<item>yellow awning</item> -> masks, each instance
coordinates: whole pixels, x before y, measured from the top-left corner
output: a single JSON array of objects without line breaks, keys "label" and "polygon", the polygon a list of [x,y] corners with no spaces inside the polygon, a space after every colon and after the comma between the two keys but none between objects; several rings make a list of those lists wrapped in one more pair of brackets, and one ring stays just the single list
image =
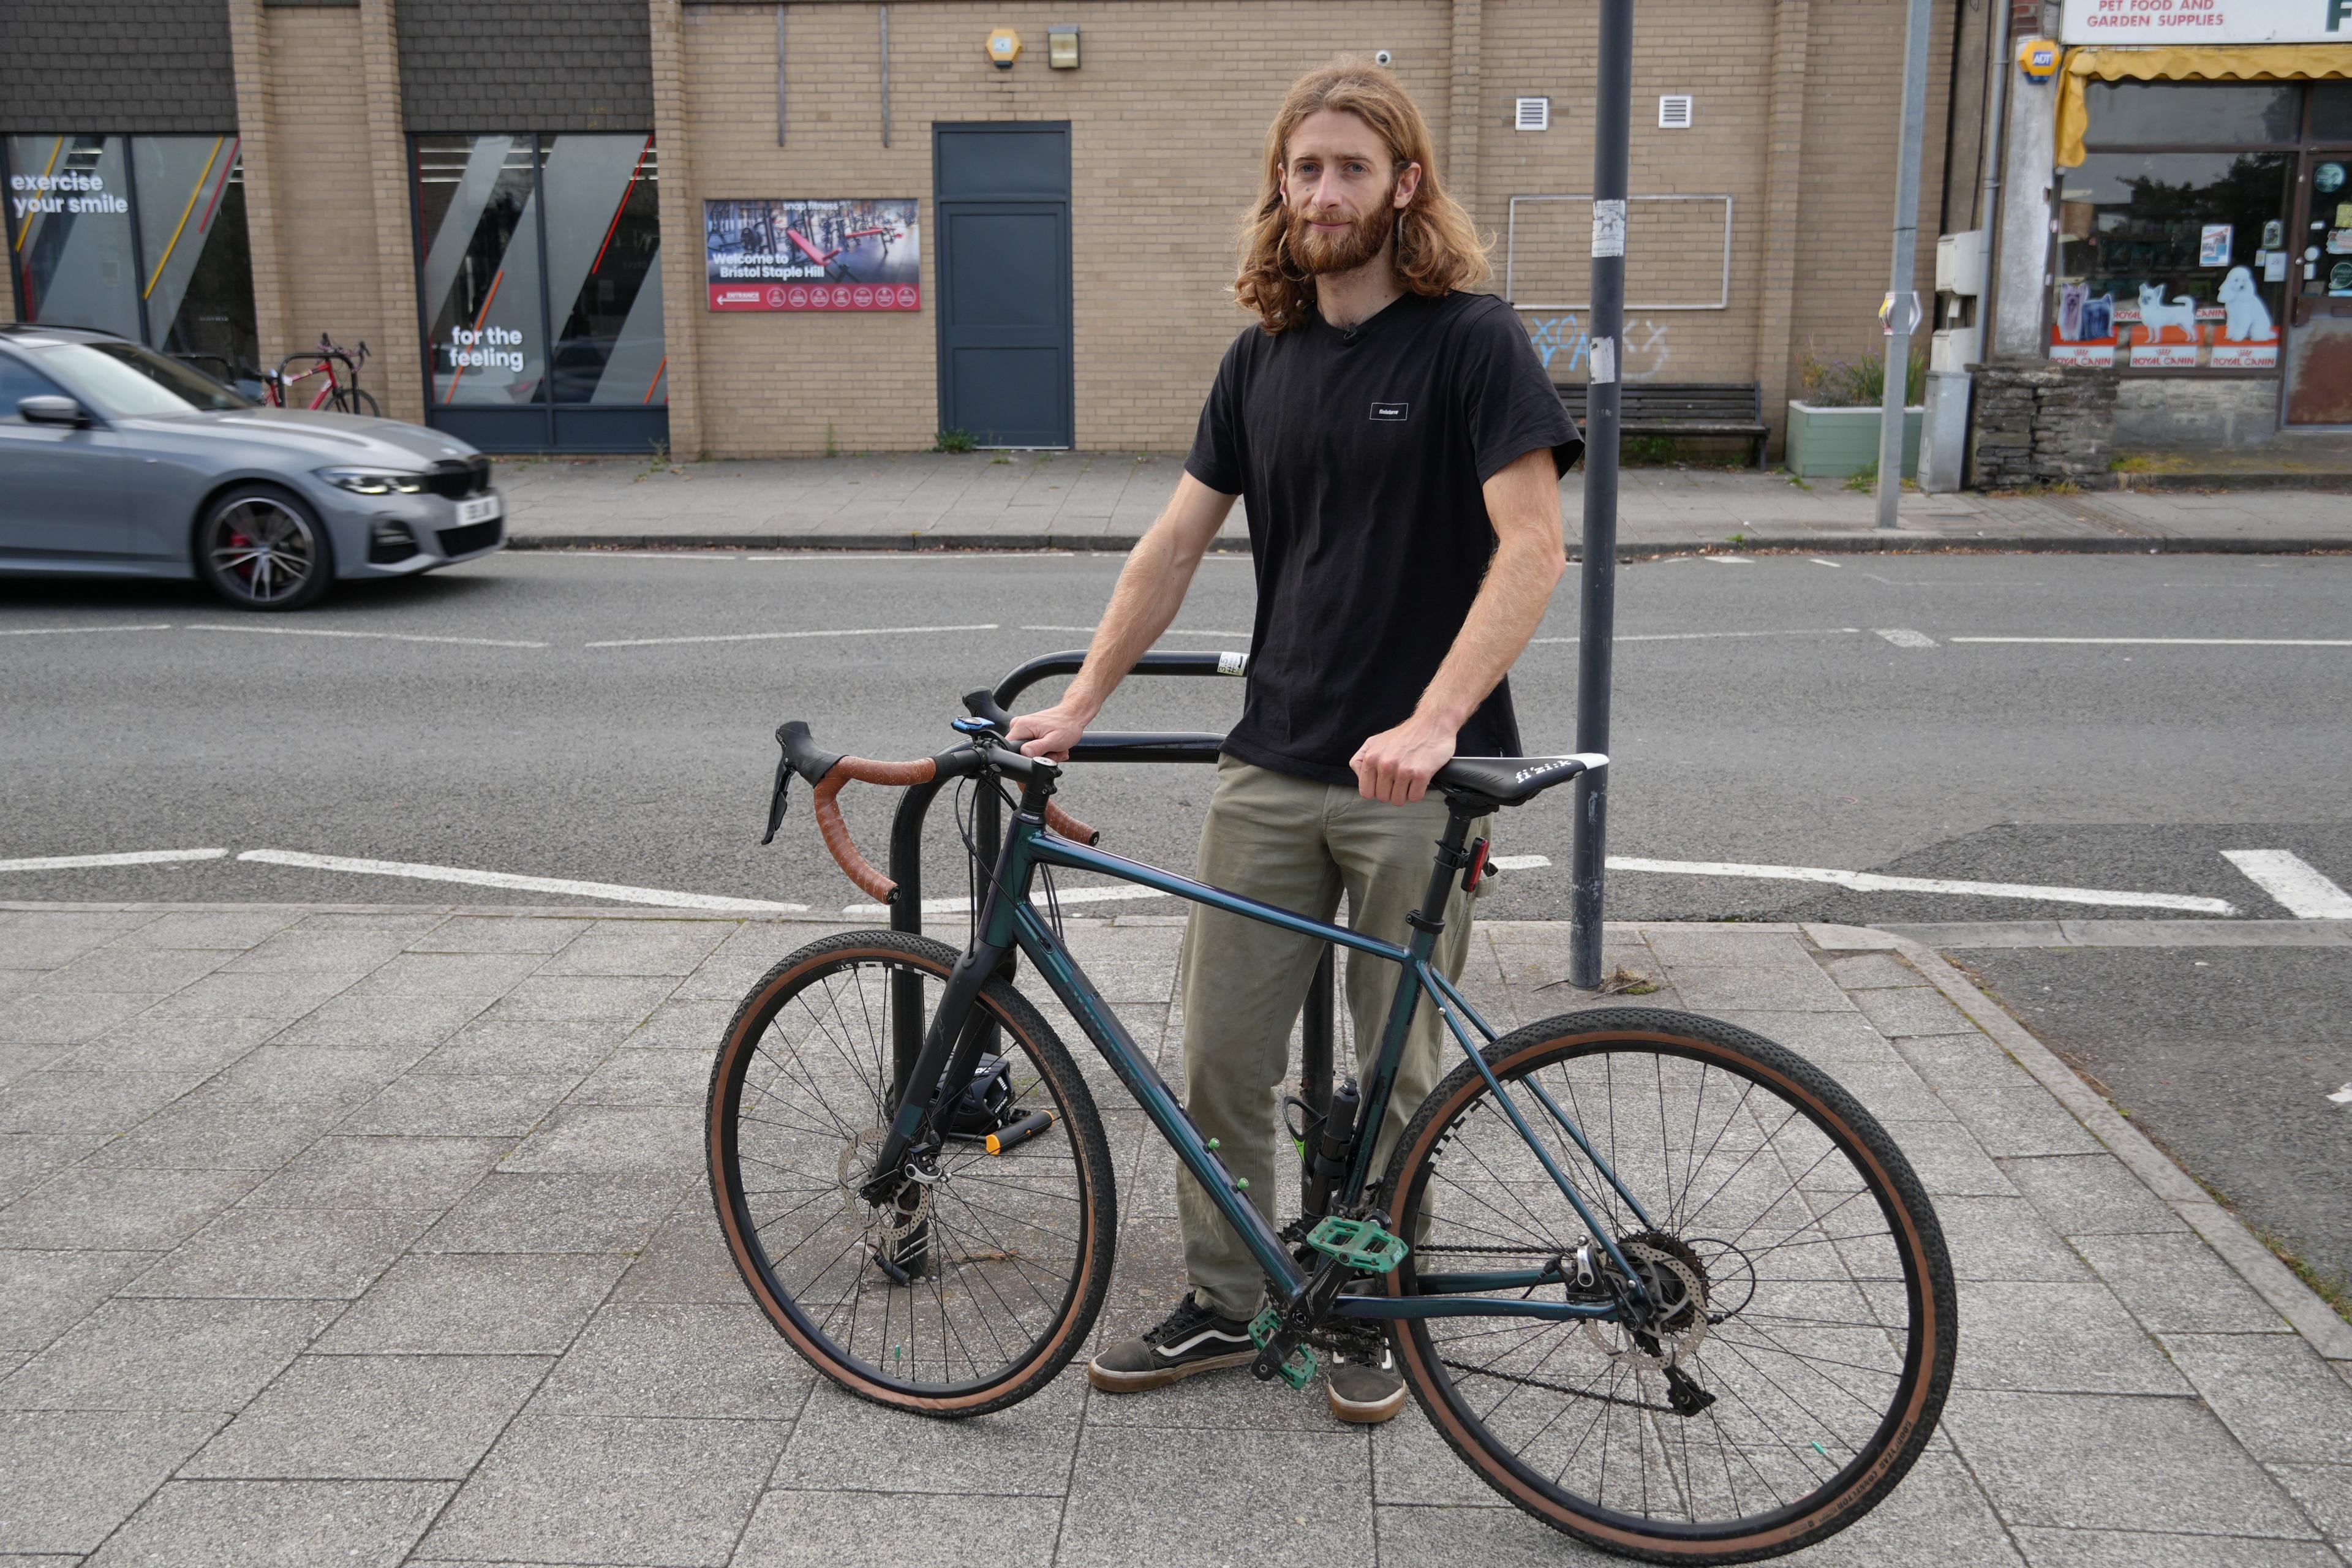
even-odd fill
[{"label": "yellow awning", "polygon": [[2067,52],[2062,68],[2056,117],[2057,166],[2064,168],[2079,165],[2085,157],[2084,143],[2088,120],[2085,82],[2089,79],[2305,79],[2352,77],[2352,45],[2311,45],[2239,47],[2075,47]]}]

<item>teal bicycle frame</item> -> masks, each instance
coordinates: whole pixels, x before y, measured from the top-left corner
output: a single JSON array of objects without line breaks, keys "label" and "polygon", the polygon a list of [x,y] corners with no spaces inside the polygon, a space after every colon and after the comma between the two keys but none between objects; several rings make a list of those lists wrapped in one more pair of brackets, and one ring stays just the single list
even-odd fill
[{"label": "teal bicycle frame", "polygon": [[[970,950],[941,1001],[926,1057],[958,1037],[980,981],[1016,947],[1035,967],[1263,1268],[1279,1306],[1289,1306],[1308,1282],[1289,1247],[1263,1217],[1028,896],[1039,867],[1095,872],[1399,964],[1400,977],[1370,1081],[1365,1087],[1353,1160],[1339,1202],[1355,1205],[1370,1178],[1370,1156],[1415,1008],[1425,994],[1517,1130],[1640,1300],[1639,1277],[1596,1214],[1495,1077],[1462,1020],[1491,1043],[1496,1033],[1430,962],[1441,926],[1418,919],[1404,948],[1059,837],[1025,803],[1013,816]],[[1469,1316],[1614,1320],[1624,1315],[1622,1301],[1549,1300],[1488,1294],[1563,1283],[1553,1268],[1415,1274],[1416,1297],[1341,1295],[1331,1306],[1332,1317],[1384,1320]],[[1654,1223],[1599,1152],[1538,1082],[1527,1079],[1525,1087],[1646,1228]],[[1468,817],[1452,814],[1423,907],[1441,910],[1461,867]],[[908,1098],[897,1117],[897,1131],[911,1137],[929,1108]]]}]

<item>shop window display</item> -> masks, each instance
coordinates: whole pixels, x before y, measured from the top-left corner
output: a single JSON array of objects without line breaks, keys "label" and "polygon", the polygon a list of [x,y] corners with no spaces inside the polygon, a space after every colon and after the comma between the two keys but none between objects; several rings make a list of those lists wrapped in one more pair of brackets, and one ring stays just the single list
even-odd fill
[{"label": "shop window display", "polygon": [[254,362],[257,348],[238,142],[236,136],[129,136],[19,134],[5,138],[7,225],[19,310],[26,320],[109,331],[228,376]]}]

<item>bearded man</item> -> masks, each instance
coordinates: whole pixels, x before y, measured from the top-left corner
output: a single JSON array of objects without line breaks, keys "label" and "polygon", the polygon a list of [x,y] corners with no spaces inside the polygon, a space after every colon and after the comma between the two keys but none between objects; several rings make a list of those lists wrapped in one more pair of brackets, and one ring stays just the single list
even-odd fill
[{"label": "bearded man", "polygon": [[[1201,559],[1238,497],[1245,498],[1257,592],[1244,712],[1226,740],[1197,858],[1202,879],[1328,921],[1344,890],[1353,928],[1402,945],[1445,819],[1443,799],[1424,796],[1432,775],[1454,756],[1521,754],[1506,676],[1538,626],[1564,566],[1557,485],[1582,445],[1510,306],[1492,295],[1462,291],[1488,276],[1483,247],[1466,214],[1441,190],[1424,120],[1394,76],[1370,65],[1339,64],[1292,86],[1266,136],[1261,195],[1244,226],[1236,298],[1258,316],[1224,353],[1174,497],[1129,555],[1082,668],[1057,704],[1015,720],[1009,735],[1027,753],[1064,760],[1134,661],[1171,625]],[[1252,1197],[1276,1191],[1279,1103],[1291,1032],[1319,956],[1316,942],[1196,906],[1185,939],[1181,973],[1187,1110]],[[1089,1380],[1109,1393],[1137,1392],[1255,1358],[1248,1330],[1265,1282],[1244,1245],[1188,1174],[1179,1194],[1189,1291],[1163,1323],[1095,1357]],[[1376,1172],[1441,1072],[1441,1021],[1424,1002],[1413,1022],[1370,1168]],[[1384,1422],[1402,1408],[1404,1387],[1387,1349],[1331,1367],[1329,1407],[1342,1421]],[[1391,964],[1349,960],[1346,984],[1361,1071],[1369,1072],[1397,976]],[[1468,945],[1468,897],[1456,887],[1434,962],[1458,978]]]}]

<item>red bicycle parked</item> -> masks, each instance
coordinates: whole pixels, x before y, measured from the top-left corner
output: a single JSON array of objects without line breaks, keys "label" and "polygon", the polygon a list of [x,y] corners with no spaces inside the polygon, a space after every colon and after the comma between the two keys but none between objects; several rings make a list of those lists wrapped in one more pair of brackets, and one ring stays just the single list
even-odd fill
[{"label": "red bicycle parked", "polygon": [[[339,348],[323,332],[318,346],[286,357],[276,370],[263,373],[259,378],[270,404],[278,406],[297,405],[313,410],[323,408],[348,414],[380,416],[381,409],[372,395],[358,385],[359,369],[368,356],[368,347],[362,340],[354,352]],[[298,384],[316,379],[320,384],[305,402],[293,403],[293,390]],[[307,369],[293,370],[296,365],[308,365]]]}]

